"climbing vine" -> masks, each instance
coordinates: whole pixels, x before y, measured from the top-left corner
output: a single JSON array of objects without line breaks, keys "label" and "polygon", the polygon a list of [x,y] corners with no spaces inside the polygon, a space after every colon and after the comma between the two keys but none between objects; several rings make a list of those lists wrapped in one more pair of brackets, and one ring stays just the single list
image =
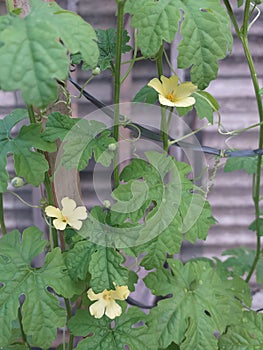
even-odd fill
[{"label": "climbing vine", "polygon": [[[57,338],[58,328],[63,329],[63,336],[57,350],[117,349],[188,350],[259,349],[263,342],[262,330],[263,322],[262,313],[251,309],[250,279],[254,276],[258,284],[263,285],[261,178],[263,146],[263,123],[262,92],[249,47],[249,31],[260,14],[259,1],[236,1],[243,18],[240,25],[229,1],[209,0],[116,0],[116,28],[95,29],[76,14],[63,9],[54,2],[29,0],[30,10],[24,18],[13,0],[6,0],[7,14],[0,17],[0,88],[4,91],[20,90],[26,108],[16,109],[0,120],[0,284],[0,348],[6,350],[49,349]],[[227,259],[206,259],[199,257],[183,263],[178,257],[184,240],[193,243],[206,239],[211,226],[216,224],[207,196],[212,186],[221,158],[227,158],[225,172],[244,169],[251,177],[255,218],[249,229],[255,232],[256,249],[238,248],[226,251]],[[224,131],[221,124],[220,107],[215,98],[205,90],[218,75],[218,61],[224,59],[233,46],[232,27],[241,43],[251,76],[258,110],[258,123],[241,130]],[[194,135],[204,127],[174,137],[174,125],[187,125],[183,118],[193,110],[200,119],[207,119],[205,128],[217,123],[219,133],[234,135],[259,126],[258,148],[254,150],[221,150],[199,144]],[[7,192],[42,214],[45,233],[33,224],[22,232],[9,230],[5,222],[4,200]],[[137,62],[143,60],[156,61],[156,73],[131,99],[131,104],[122,105],[120,98],[123,84]],[[111,174],[103,179],[110,192],[97,192],[100,206],[82,200],[79,172],[87,168],[92,159],[95,163],[93,180],[96,186],[97,171],[103,167]],[[113,106],[107,106],[88,91],[95,78],[106,70],[111,73],[114,87]],[[67,90],[66,80],[79,90],[79,98],[86,98],[98,108],[87,118],[72,118],[71,95]],[[139,301],[133,295],[142,267],[148,273],[144,279],[145,288],[156,298],[153,303]],[[172,152],[175,147],[192,151],[195,159],[204,164],[201,173],[196,174],[192,163],[178,161]],[[16,189],[25,186],[39,187],[43,195],[40,203],[33,205],[16,193]],[[179,32],[181,38],[178,45],[177,65],[173,67],[166,49]],[[77,68],[87,71],[89,78],[84,87],[76,83],[71,73]],[[215,156],[215,165],[211,175],[207,174],[204,158],[207,153]],[[133,41],[124,27],[124,16],[130,17]],[[189,81],[180,81],[180,69],[189,69]],[[11,157],[14,163],[15,178],[11,178],[7,165]],[[123,146],[130,149],[130,159],[121,159]],[[41,254],[45,257],[41,267],[35,264],[33,259]],[[169,66],[172,75],[164,76],[164,61]],[[131,53],[131,60],[123,60],[124,53]],[[152,120],[158,120],[158,130],[152,125]],[[63,104],[63,113],[57,106]]]}]

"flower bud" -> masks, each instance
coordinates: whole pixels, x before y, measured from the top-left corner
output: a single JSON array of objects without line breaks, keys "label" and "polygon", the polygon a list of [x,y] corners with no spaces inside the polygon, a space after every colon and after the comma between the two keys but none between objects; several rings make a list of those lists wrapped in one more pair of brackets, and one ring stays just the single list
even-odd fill
[{"label": "flower bud", "polygon": [[109,209],[111,206],[111,204],[109,200],[105,200],[104,199],[103,204],[106,209]]},{"label": "flower bud", "polygon": [[112,152],[116,151],[117,147],[118,146],[114,143],[112,143],[108,145],[108,151]]},{"label": "flower bud", "polygon": [[24,179],[21,177],[17,177],[19,176],[15,177],[11,180],[11,183],[12,187],[17,188],[23,187],[26,183]]},{"label": "flower bud", "polygon": [[100,66],[99,68],[98,66],[93,69],[92,70],[92,75],[95,76],[99,75],[101,72]]}]

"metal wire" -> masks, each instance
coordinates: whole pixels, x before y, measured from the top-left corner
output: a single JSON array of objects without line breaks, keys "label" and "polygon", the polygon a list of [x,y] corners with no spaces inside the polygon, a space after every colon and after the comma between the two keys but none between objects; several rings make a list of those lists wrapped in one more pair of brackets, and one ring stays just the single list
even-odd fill
[{"label": "metal wire", "polygon": [[[253,157],[263,155],[263,149],[247,150],[216,149],[212,147],[206,146],[197,146],[190,143],[184,142],[180,142],[172,144],[178,147],[185,148],[191,148],[193,151],[202,152],[213,155],[218,156],[221,158],[240,157]],[[69,81],[81,92],[83,96],[93,104],[100,109],[103,109],[104,113],[113,119],[114,117],[114,111],[85,90],[75,81],[69,75]],[[141,136],[156,141],[161,142],[162,140],[161,135],[159,130],[150,130],[136,123],[128,124],[128,122],[125,126],[134,132],[138,133],[138,129],[140,130]],[[120,121],[125,122],[126,117],[120,114]],[[174,141],[171,137],[169,141]]]}]

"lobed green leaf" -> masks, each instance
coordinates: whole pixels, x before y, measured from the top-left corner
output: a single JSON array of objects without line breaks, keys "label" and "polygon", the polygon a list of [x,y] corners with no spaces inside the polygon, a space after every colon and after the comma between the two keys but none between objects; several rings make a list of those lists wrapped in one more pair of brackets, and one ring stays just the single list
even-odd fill
[{"label": "lobed green leaf", "polygon": [[226,172],[230,172],[238,170],[243,170],[248,174],[255,174],[257,170],[257,157],[230,157],[232,158],[228,158],[224,167],[224,171]]},{"label": "lobed green leaf", "polygon": [[146,350],[157,350],[158,348],[154,330],[148,327],[144,322],[147,318],[146,315],[136,308],[130,308],[128,312],[124,313],[119,317],[115,319],[114,326],[105,316],[101,319],[95,319],[90,315],[88,310],[78,310],[76,314],[69,322],[69,327],[72,333],[76,336],[88,336],[78,344],[76,350],[122,350],[127,347],[131,350],[145,349]]},{"label": "lobed green leaf", "polygon": [[91,275],[90,285],[95,292],[101,292],[105,289],[114,289],[114,283],[120,286],[129,284],[128,283],[129,272],[128,269],[120,265],[124,262],[124,258],[119,252],[112,248],[104,247],[100,247],[92,254],[89,266],[89,271]]},{"label": "lobed green leaf", "polygon": [[246,247],[239,247],[241,248],[237,248],[226,250],[221,254],[224,256],[230,256],[223,263],[224,266],[228,269],[230,268],[233,273],[238,276],[242,276],[247,272],[249,272],[253,264],[253,263],[255,256],[255,250],[250,249]]},{"label": "lobed green leaf", "polygon": [[96,65],[98,57],[98,48],[95,41],[96,35],[91,26],[74,13],[62,10],[55,2],[48,3],[38,0],[30,0],[31,11],[24,19],[14,15],[6,15],[1,20],[0,43],[1,41],[0,54],[0,85],[3,90],[10,91],[21,89],[23,99],[27,105],[34,105],[40,108],[45,107],[51,102],[56,99],[58,92],[56,80],[66,80],[69,68],[69,59],[67,53],[68,49],[72,54],[80,52],[84,60],[92,67]]},{"label": "lobed green leaf", "polygon": [[[110,136],[110,131],[108,131],[106,125],[98,121],[92,120],[81,119],[70,130],[64,140],[65,141],[64,150],[62,156],[62,163],[66,168],[71,169],[76,168],[74,169],[83,170],[87,166],[89,161],[92,157],[92,153],[94,153],[95,162],[100,163],[104,166],[109,166],[115,153],[109,149],[109,144],[115,144],[116,142],[114,138]],[[47,132],[51,133],[50,128]],[[54,129],[52,133],[56,133]]]},{"label": "lobed green leaf", "polygon": [[184,265],[179,260],[168,259],[169,270],[159,269],[155,272],[150,274],[144,279],[147,286],[151,289],[154,294],[164,296],[169,295],[168,299],[160,301],[157,307],[151,310],[150,317],[149,326],[155,329],[158,334],[159,342],[159,346],[164,348],[168,346],[172,341],[179,345],[180,349],[191,349],[202,350],[204,349],[217,350],[217,339],[212,335],[216,331],[223,332],[228,325],[233,322],[237,322],[242,314],[242,304],[235,298],[235,294],[229,281],[221,278],[209,263],[202,261],[190,261]]},{"label": "lobed green leaf", "polygon": [[238,322],[234,323],[228,327],[226,332],[220,337],[219,342],[219,350],[256,350],[263,348],[263,335],[262,331],[263,323],[263,314],[252,311],[244,311]]},{"label": "lobed green leaf", "polygon": [[0,247],[0,281],[1,285],[0,292],[0,344],[4,346],[9,344],[9,340],[11,337],[12,323],[17,317],[17,310],[19,306],[19,299],[22,294],[26,297],[22,307],[22,322],[24,331],[27,335],[32,345],[41,347],[48,348],[56,336],[57,331],[57,327],[63,327],[66,321],[66,311],[58,304],[58,298],[46,288],[51,287],[56,293],[65,297],[70,297],[74,294],[80,291],[77,285],[72,282],[67,271],[64,260],[59,248],[55,248],[52,252],[47,254],[42,268],[33,268],[31,264],[34,257],[42,252],[47,242],[41,239],[43,233],[35,227],[30,227],[23,232],[22,240],[19,232],[16,230],[1,238]]},{"label": "lobed green leaf", "polygon": [[[98,39],[98,44],[100,55],[99,54],[98,64],[101,70],[102,71],[112,67],[114,60],[116,56],[117,38],[116,33],[116,29],[112,28],[110,28],[105,30],[99,29],[96,30],[97,35]],[[127,45],[127,44],[130,40],[127,30],[124,30],[123,32],[121,52],[124,53],[128,52],[132,49],[131,46]]]}]

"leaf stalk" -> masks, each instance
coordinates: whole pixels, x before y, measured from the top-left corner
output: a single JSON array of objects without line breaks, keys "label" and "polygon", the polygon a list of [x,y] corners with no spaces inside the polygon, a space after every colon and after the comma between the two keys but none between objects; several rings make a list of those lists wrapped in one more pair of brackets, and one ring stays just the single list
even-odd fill
[{"label": "leaf stalk", "polygon": [[[117,4],[117,34],[116,32],[117,37],[116,56],[115,68],[114,81],[114,120],[113,135],[117,143],[118,142],[119,136],[119,121],[120,109],[119,105],[120,101],[121,76],[121,67],[122,45],[123,32],[124,14],[124,10],[125,0],[121,1],[116,0]],[[114,184],[116,188],[119,183],[119,176],[118,155],[117,151],[114,157]]]}]

